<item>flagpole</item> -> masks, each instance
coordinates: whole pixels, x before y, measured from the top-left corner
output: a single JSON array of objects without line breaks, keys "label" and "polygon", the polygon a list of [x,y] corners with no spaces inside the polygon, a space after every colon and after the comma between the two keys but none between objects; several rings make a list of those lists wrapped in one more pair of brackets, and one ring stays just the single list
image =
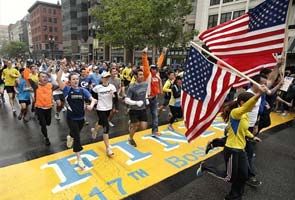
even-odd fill
[{"label": "flagpole", "polygon": [[[231,70],[237,74],[241,77],[245,78],[246,79],[255,85],[259,87],[261,86],[261,85],[252,79],[248,76],[244,74],[227,63],[210,52],[203,48],[197,44],[195,42],[191,41],[191,44],[197,48],[203,51],[209,55],[223,64]],[[219,66],[218,64],[217,66]]]},{"label": "flagpole", "polygon": [[281,69],[280,74],[282,77],[283,78],[285,74],[286,63],[287,57],[287,53],[286,53],[288,46],[288,21],[290,10],[292,6],[293,0],[290,0],[289,2],[288,9],[286,17],[286,23],[285,32],[284,43],[282,53],[282,63],[283,61]]}]

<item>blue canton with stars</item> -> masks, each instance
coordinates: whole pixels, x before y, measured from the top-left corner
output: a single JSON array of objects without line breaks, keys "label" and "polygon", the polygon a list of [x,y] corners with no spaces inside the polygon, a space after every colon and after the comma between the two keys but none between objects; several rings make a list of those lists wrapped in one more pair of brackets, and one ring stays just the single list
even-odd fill
[{"label": "blue canton with stars", "polygon": [[249,10],[249,20],[250,18],[249,25],[249,31],[253,31],[266,28],[286,23],[285,22],[288,9],[289,0],[267,0],[262,3],[254,8]]},{"label": "blue canton with stars", "polygon": [[182,89],[195,99],[203,102],[207,94],[206,89],[209,80],[212,74],[212,70],[214,64],[210,62],[197,50],[193,47],[191,46],[188,57],[185,70],[184,72]]}]

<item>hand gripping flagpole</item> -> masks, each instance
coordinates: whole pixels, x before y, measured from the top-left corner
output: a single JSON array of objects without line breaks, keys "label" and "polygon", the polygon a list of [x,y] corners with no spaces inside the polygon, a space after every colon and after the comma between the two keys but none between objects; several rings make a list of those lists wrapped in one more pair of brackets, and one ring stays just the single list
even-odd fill
[{"label": "hand gripping flagpole", "polygon": [[[252,79],[248,76],[244,74],[238,70],[233,67],[229,64],[216,56],[210,52],[203,48],[197,44],[195,42],[191,41],[191,44],[195,47],[203,51],[212,57],[217,60],[230,69],[229,71],[232,72],[234,72],[239,76],[246,79],[255,85],[259,87],[261,86],[261,85]],[[218,65],[216,65],[219,67],[222,67]]]}]

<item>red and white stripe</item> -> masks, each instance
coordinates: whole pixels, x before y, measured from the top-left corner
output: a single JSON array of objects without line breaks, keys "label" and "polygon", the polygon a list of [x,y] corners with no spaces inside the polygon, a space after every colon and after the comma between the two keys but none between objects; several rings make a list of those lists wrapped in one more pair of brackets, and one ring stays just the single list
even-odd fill
[{"label": "red and white stripe", "polygon": [[184,122],[187,129],[185,134],[189,142],[201,134],[209,127],[219,111],[232,85],[237,81],[237,77],[233,74],[219,67],[215,66],[214,68],[206,89],[207,91],[207,95],[203,102],[195,99],[186,92],[182,91],[182,105],[184,116]]},{"label": "red and white stripe", "polygon": [[266,53],[281,52],[283,47],[284,40],[285,34],[285,24],[275,26],[254,31],[248,32],[249,26],[249,16],[247,13],[242,16],[234,20],[224,23],[212,28],[205,31],[198,36],[209,48],[212,53],[220,58],[227,58],[230,56],[248,55],[248,56],[257,54],[258,53]]}]

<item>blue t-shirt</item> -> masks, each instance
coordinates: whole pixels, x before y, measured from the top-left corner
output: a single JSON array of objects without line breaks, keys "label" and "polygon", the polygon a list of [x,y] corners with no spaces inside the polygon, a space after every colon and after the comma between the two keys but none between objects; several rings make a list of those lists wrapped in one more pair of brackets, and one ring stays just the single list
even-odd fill
[{"label": "blue t-shirt", "polygon": [[101,76],[101,74],[97,73],[99,74],[93,73],[89,75],[91,83],[94,83],[95,85],[95,86],[100,84]]},{"label": "blue t-shirt", "polygon": [[18,100],[30,100],[30,88],[26,81],[22,78],[19,78],[19,83],[17,87],[18,94],[17,95]]},{"label": "blue t-shirt", "polygon": [[65,86],[65,87],[63,90],[63,94],[68,103],[69,106],[67,110],[67,118],[74,120],[80,120],[84,119],[85,113],[84,107],[84,103],[85,99],[90,99],[91,97],[91,96],[90,92],[83,88],[78,87],[78,88],[75,89],[69,86]]},{"label": "blue t-shirt", "polygon": [[79,87],[81,87],[89,91],[90,90],[90,86],[91,80],[89,76],[88,76],[84,78],[82,77],[80,77],[79,82]]}]

